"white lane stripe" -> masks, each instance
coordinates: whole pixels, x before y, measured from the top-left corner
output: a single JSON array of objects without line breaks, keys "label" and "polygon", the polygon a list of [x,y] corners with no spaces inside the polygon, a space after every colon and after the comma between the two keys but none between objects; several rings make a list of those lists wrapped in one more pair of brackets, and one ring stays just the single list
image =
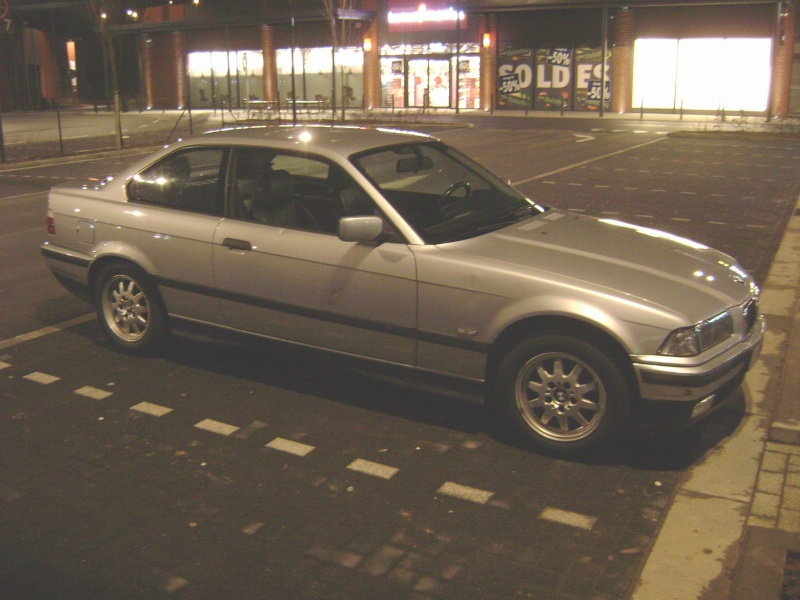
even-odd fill
[{"label": "white lane stripe", "polygon": [[465,486],[451,482],[447,482],[439,488],[438,493],[464,500],[474,502],[480,504],[486,504],[493,496],[495,493]]},{"label": "white lane stripe", "polygon": [[0,350],[47,335],[58,332],[64,329],[93,320],[97,317],[92,313],[65,321],[56,325],[46,327],[24,334],[19,335],[5,340],[0,341]]},{"label": "white lane stripe", "polygon": [[583,529],[592,530],[596,522],[596,518],[581,514],[554,508],[546,507],[538,517],[542,519]]},{"label": "white lane stripe", "polygon": [[652,144],[667,138],[656,138],[656,139],[614,152],[573,164],[550,172],[513,182],[512,185],[516,186],[540,179],[574,168],[579,167],[607,158],[614,156]]},{"label": "white lane stripe", "polygon": [[315,449],[316,447],[296,442],[282,438],[276,438],[268,443],[266,447],[276,450],[289,453],[294,455],[303,457]]},{"label": "white lane stripe", "polygon": [[105,390],[100,389],[89,386],[85,386],[74,391],[74,393],[86,397],[97,400],[101,400],[106,398],[112,395],[112,393]]},{"label": "white lane stripe", "polygon": [[170,412],[174,409],[147,402],[142,402],[129,408],[132,410],[158,417],[160,417]]},{"label": "white lane stripe", "polygon": [[355,459],[347,468],[351,470],[363,473],[372,476],[388,480],[394,476],[399,470],[399,469],[378,463],[373,462],[362,459]]},{"label": "white lane stripe", "polygon": [[45,373],[39,372],[34,372],[24,376],[23,378],[38,383],[42,384],[47,385],[59,380],[60,378],[55,376],[49,375]]},{"label": "white lane stripe", "polygon": [[234,426],[210,419],[206,419],[194,425],[194,427],[217,434],[228,436],[239,430],[239,427]]}]

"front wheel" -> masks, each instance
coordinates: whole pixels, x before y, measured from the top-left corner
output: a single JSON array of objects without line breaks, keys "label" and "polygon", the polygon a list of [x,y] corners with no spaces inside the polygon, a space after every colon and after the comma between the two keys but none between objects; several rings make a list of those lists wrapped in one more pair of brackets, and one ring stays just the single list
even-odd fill
[{"label": "front wheel", "polygon": [[108,338],[115,347],[124,352],[134,354],[148,354],[156,350],[163,341],[167,333],[166,316],[156,289],[145,273],[135,266],[124,263],[108,265],[101,273],[97,280],[95,290],[95,305],[100,322]]},{"label": "front wheel", "polygon": [[509,421],[531,441],[542,449],[564,455],[572,455],[605,446],[620,433],[629,420],[630,408],[630,393],[624,377],[614,362],[594,346],[580,339],[558,335],[546,335],[522,341],[505,355],[498,368],[495,389],[496,398]]}]

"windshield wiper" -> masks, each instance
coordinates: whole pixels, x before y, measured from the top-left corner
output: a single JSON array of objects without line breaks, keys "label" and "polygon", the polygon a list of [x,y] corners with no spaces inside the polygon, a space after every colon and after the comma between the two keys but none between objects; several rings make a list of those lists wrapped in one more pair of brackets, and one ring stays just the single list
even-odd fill
[{"label": "windshield wiper", "polygon": [[514,224],[532,215],[535,209],[535,206],[525,206],[505,214],[497,220],[477,228],[477,230],[481,232],[494,231]]}]

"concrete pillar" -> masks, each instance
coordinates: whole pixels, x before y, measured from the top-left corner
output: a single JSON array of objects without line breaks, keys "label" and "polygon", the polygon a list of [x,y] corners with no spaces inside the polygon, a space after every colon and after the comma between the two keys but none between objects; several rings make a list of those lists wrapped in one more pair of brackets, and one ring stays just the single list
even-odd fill
[{"label": "concrete pillar", "polygon": [[381,92],[381,82],[378,31],[377,19],[370,24],[365,33],[362,43],[366,44],[366,40],[369,39],[370,50],[364,47],[363,62],[363,78],[364,96],[363,100],[364,108],[368,110],[374,108],[378,108],[382,106]]},{"label": "concrete pillar", "polygon": [[[497,89],[496,81],[497,69],[497,16],[493,14],[482,14],[479,18],[480,52],[480,107],[484,110],[494,110],[494,100]],[[488,47],[483,41],[488,33]]]},{"label": "concrete pillar", "polygon": [[788,117],[790,94],[793,52],[795,36],[796,7],[784,5],[781,13],[778,18],[778,31],[773,52],[773,70],[771,86],[769,117],[774,118],[783,118]]},{"label": "concrete pillar", "polygon": [[269,101],[279,101],[278,84],[277,63],[275,37],[275,28],[264,24],[261,28],[261,39],[263,59],[263,73],[262,77],[263,87],[263,99]]},{"label": "concrete pillar", "polygon": [[635,30],[635,16],[633,11],[625,9],[614,12],[613,35],[614,44],[611,58],[612,62],[611,77],[611,111],[618,113],[630,112],[632,107],[632,93],[634,54]]}]

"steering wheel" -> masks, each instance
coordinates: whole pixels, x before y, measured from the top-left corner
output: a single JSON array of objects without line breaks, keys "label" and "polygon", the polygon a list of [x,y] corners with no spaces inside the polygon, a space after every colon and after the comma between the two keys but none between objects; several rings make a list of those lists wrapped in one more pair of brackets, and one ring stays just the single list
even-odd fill
[{"label": "steering wheel", "polygon": [[[469,198],[472,192],[470,183],[462,180],[463,181],[458,181],[449,186],[439,199],[435,202],[436,209],[440,211],[445,208],[454,203]],[[465,191],[464,197],[451,202],[451,198],[454,193],[462,187]]]}]

